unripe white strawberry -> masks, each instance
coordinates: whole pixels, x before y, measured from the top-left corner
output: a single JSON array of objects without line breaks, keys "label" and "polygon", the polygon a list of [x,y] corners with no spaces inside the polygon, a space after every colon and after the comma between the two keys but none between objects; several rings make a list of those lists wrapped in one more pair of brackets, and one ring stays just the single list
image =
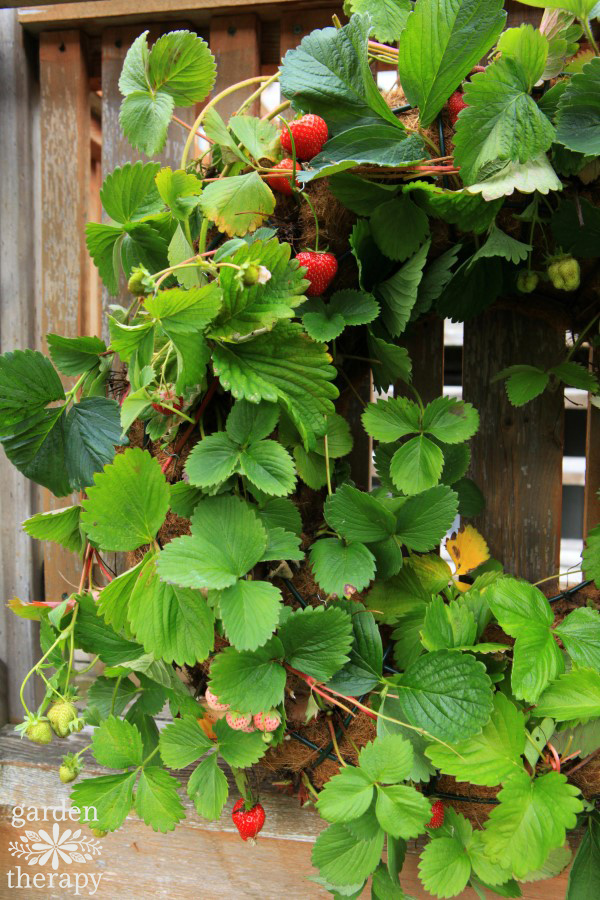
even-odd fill
[{"label": "unripe white strawberry", "polygon": [[80,731],[83,726],[83,722],[78,717],[78,709],[68,698],[54,703],[48,711],[47,716],[53,730],[59,737],[64,738],[76,731]]},{"label": "unripe white strawberry", "polygon": [[242,728],[240,730],[245,733],[253,733],[257,730],[254,724],[251,722],[249,725]]},{"label": "unripe white strawberry", "polygon": [[226,715],[226,719],[227,723],[232,729],[240,731],[244,730],[252,723],[252,715],[243,713],[236,711],[229,711]]},{"label": "unripe white strawberry", "polygon": [[254,724],[258,730],[265,732],[272,732],[276,730],[281,723],[281,718],[279,714],[276,710],[270,710],[267,712],[261,712],[255,715],[254,716]]},{"label": "unripe white strawberry", "polygon": [[214,694],[207,688],[205,692],[205,700],[208,707],[214,711],[223,712],[230,710],[230,705],[226,704],[220,702],[216,695]]}]

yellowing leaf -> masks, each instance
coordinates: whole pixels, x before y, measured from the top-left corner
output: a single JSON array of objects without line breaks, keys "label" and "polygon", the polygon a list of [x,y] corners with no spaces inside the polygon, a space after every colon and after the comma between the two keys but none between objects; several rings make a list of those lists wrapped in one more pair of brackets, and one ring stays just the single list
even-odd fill
[{"label": "yellowing leaf", "polygon": [[[446,541],[446,549],[455,565],[454,578],[465,575],[490,558],[489,548],[482,536],[471,524],[463,527]],[[469,586],[464,585],[464,590]],[[456,585],[462,589],[460,584]]]}]

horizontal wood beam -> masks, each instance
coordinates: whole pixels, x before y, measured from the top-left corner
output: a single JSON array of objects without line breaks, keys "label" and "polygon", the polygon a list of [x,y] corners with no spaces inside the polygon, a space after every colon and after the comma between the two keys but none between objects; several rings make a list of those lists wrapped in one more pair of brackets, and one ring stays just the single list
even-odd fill
[{"label": "horizontal wood beam", "polygon": [[[253,13],[277,16],[289,9],[309,9],[323,6],[323,0],[261,0],[257,5],[256,0],[207,0],[148,0],[144,5],[134,0],[88,0],[88,2],[74,2],[22,7],[19,11],[19,20],[24,27],[36,31],[54,27],[78,27],[92,32],[107,24],[115,24],[118,19],[120,23],[147,22],[163,19],[175,20],[188,19],[195,23],[208,21],[212,12],[220,15],[235,14],[242,8],[250,8]],[[342,3],[331,3],[331,8],[339,11]]]}]

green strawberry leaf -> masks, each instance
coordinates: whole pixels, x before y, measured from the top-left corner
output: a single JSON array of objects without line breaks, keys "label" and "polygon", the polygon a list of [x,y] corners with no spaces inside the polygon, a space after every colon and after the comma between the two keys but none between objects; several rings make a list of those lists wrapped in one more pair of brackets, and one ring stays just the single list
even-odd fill
[{"label": "green strawberry leaf", "polygon": [[348,662],[348,656],[352,643],[352,623],[349,615],[341,609],[333,607],[307,607],[292,613],[280,627],[278,631],[278,636],[283,645],[286,661],[294,667],[320,681],[327,681]]},{"label": "green strawberry leaf", "polygon": [[106,351],[106,344],[100,338],[89,336],[84,336],[73,338],[66,337],[56,334],[48,334],[46,338],[50,355],[55,366],[64,375],[78,375],[83,374],[97,367],[100,361],[100,354]]},{"label": "green strawberry leaf", "polygon": [[200,591],[172,586],[159,580],[156,569],[157,557],[151,556],[140,572],[129,599],[128,616],[131,629],[146,651],[167,662],[174,662],[178,665],[193,665],[207,658],[214,645],[214,615]]},{"label": "green strawberry leaf", "polygon": [[353,885],[368,877],[376,867],[380,859],[384,841],[384,833],[382,829],[372,840],[358,840],[344,824],[337,823],[330,826],[317,837],[312,853],[312,864],[318,868],[324,877],[335,885]]},{"label": "green strawberry leaf", "polygon": [[390,469],[390,475],[395,488],[399,491],[407,495],[419,494],[437,485],[441,477],[444,460],[442,450],[428,438],[421,434],[412,438],[397,450],[391,460]]},{"label": "green strawberry leaf", "polygon": [[600,672],[600,613],[596,610],[588,608],[581,608],[573,611],[555,629],[555,633],[561,639],[568,654],[578,666],[593,668]]},{"label": "green strawberry leaf", "polygon": [[363,414],[362,419],[365,430],[374,438],[382,442],[391,442],[421,430],[420,409],[415,402],[402,397],[392,397],[369,404]]},{"label": "green strawberry leaf", "polygon": [[[450,95],[460,84],[465,77],[495,43],[503,28],[506,18],[501,0],[460,0],[447,7],[439,0],[421,0],[409,18],[401,38],[398,64],[401,82],[408,101],[419,108],[421,123],[426,126],[433,121]],[[422,53],[425,43],[429,52]]]},{"label": "green strawberry leaf", "polygon": [[289,494],[293,491],[296,479],[294,463],[288,452],[277,441],[267,440],[262,440],[251,444],[242,451],[239,458],[240,472],[244,475],[262,492],[271,496],[280,496]]},{"label": "green strawberry leaf", "polygon": [[463,442],[471,438],[476,432],[479,425],[479,415],[476,409],[469,403],[449,397],[438,397],[426,406],[423,416],[423,430],[442,442],[448,444],[455,444]]},{"label": "green strawberry leaf", "polygon": [[281,322],[269,333],[240,344],[215,347],[213,354],[214,369],[224,387],[232,392],[234,397],[256,403],[262,400],[281,403],[293,420],[306,445],[314,444],[316,434],[322,434],[325,426],[324,418],[334,412],[332,400],[337,397],[338,391],[331,382],[336,375],[325,346],[314,342],[302,330],[301,325]]},{"label": "green strawberry leaf", "polygon": [[407,18],[412,9],[411,0],[350,0],[350,8],[352,12],[362,14],[367,13],[371,18],[373,29],[373,35],[377,41],[392,43],[398,41],[406,25]]},{"label": "green strawberry leaf", "polygon": [[536,715],[542,716],[550,716],[558,721],[565,721],[594,718],[600,716],[600,674],[592,669],[576,669],[562,675],[543,692],[536,705]]},{"label": "green strawberry leaf", "polygon": [[446,650],[439,650],[424,655],[411,664],[402,675],[393,677],[394,690],[398,693],[398,702],[404,721],[423,730],[434,737],[447,742],[457,741],[478,734],[489,720],[492,709],[491,683],[482,664],[469,655]]},{"label": "green strawberry leaf", "polygon": [[373,798],[373,782],[371,778],[363,769],[352,766],[347,766],[327,782],[319,795],[317,806],[320,815],[330,822],[344,822],[356,819],[363,815],[370,806]]},{"label": "green strawberry leaf", "polygon": [[84,547],[84,541],[80,527],[81,506],[76,505],[62,509],[53,510],[45,513],[38,513],[23,522],[23,528],[26,533],[37,540],[56,542],[71,552],[82,554]]},{"label": "green strawberry leaf", "polygon": [[467,780],[474,784],[493,786],[503,783],[512,775],[522,770],[523,766],[521,758],[525,748],[526,739],[523,713],[519,710],[501,693],[497,692],[494,696],[494,706],[490,720],[479,734],[455,744],[450,747],[440,744],[431,744],[425,751],[435,766],[445,774],[454,776],[459,781]]},{"label": "green strawberry leaf", "polygon": [[449,530],[457,513],[458,501],[457,494],[445,485],[439,485],[421,493],[406,499],[396,515],[398,540],[411,549],[421,552],[432,550]]},{"label": "green strawberry leaf", "polygon": [[214,745],[201,728],[195,716],[188,715],[175,719],[161,731],[159,744],[161,757],[166,765],[174,769],[182,769],[198,759]]},{"label": "green strawberry leaf", "polygon": [[246,733],[232,729],[227,724],[222,718],[215,723],[214,730],[218,740],[219,753],[231,767],[245,768],[254,765],[266,752],[267,747],[260,732]]},{"label": "green strawberry leaf", "polygon": [[483,835],[486,852],[491,860],[512,871],[516,878],[526,876],[528,872],[541,868],[551,850],[565,844],[566,830],[575,827],[577,814],[583,809],[579,789],[569,784],[564,775],[554,772],[533,779],[525,771],[512,775],[505,783],[498,796],[500,803],[490,813]]},{"label": "green strawberry leaf", "polygon": [[92,753],[99,764],[115,769],[141,765],[143,757],[142,744],[140,733],[134,726],[123,720],[111,715],[95,729],[92,740]]},{"label": "green strawberry leaf", "polygon": [[205,217],[213,221],[218,228],[231,237],[244,235],[257,229],[275,209],[275,198],[272,191],[256,172],[251,172],[245,175],[239,175],[214,181],[205,187],[200,198],[200,207]]},{"label": "green strawberry leaf", "polygon": [[558,102],[556,141],[572,150],[591,155],[600,155],[600,125],[598,119],[600,111],[599,89],[600,85],[600,60],[596,56],[587,63],[579,74],[575,74]]},{"label": "green strawberry leaf", "polygon": [[400,131],[401,126],[383,99],[370,71],[367,44],[371,23],[367,16],[354,15],[348,24],[340,29],[316,31],[306,36],[297,47],[286,54],[281,69],[281,91],[284,97],[292,101],[296,109],[317,114],[325,118],[331,133],[337,133],[360,125],[390,123]]},{"label": "green strawberry leaf", "polygon": [[117,775],[108,775],[92,778],[88,778],[75,784],[71,793],[72,806],[80,810],[79,822],[104,831],[114,831],[122,825],[130,811],[133,804],[133,794],[136,778],[136,772],[125,772]]},{"label": "green strawberry leaf", "polygon": [[161,580],[184,587],[222,589],[232,585],[252,568],[262,556],[267,544],[267,535],[251,508],[231,494],[205,499],[196,506],[191,522],[191,534],[177,538],[167,544],[159,555],[157,566]]},{"label": "green strawberry leaf", "polygon": [[583,568],[585,577],[594,581],[596,585],[600,585],[600,524],[589,531],[586,538],[585,548],[583,552]]},{"label": "green strawberry leaf", "polygon": [[90,538],[105,550],[128,551],[152,542],[167,513],[169,505],[169,489],[159,463],[146,451],[134,447],[116,456],[113,463],[104,467],[104,471],[95,476],[94,485],[87,490],[87,498],[82,501],[83,511],[80,522]]},{"label": "green strawberry leaf", "polygon": [[375,558],[369,549],[363,544],[359,542],[346,543],[336,538],[325,538],[315,542],[312,546],[310,552],[310,562],[315,578],[322,589],[329,594],[344,595],[347,585],[351,585],[355,590],[360,591],[367,587],[375,575]]},{"label": "green strawberry leaf", "polygon": [[[291,246],[287,243],[280,243],[276,237],[268,241],[256,240],[251,244],[243,243],[228,261],[237,266],[253,265],[265,267],[270,277],[263,283],[259,280],[255,285],[244,285],[239,278],[239,272],[229,266],[220,270],[220,283],[223,294],[223,305],[219,316],[211,328],[211,336],[225,339],[248,334],[259,329],[270,329],[280,319],[291,319],[295,314],[295,308],[304,300],[304,290],[307,284],[297,260],[291,258]],[[246,209],[257,209],[249,205]]]},{"label": "green strawberry leaf", "polygon": [[347,483],[337,489],[335,493],[327,498],[324,512],[327,523],[344,538],[349,541],[357,541],[369,543],[384,540],[394,534],[396,525],[395,517],[391,511],[370,494],[362,492]]},{"label": "green strawberry leaf", "polygon": [[375,289],[375,295],[382,305],[382,320],[391,335],[396,338],[405,331],[418,297],[418,291],[423,275],[423,269],[425,265],[431,241],[426,241],[391,278],[378,284]]},{"label": "green strawberry leaf", "polygon": [[283,643],[274,637],[263,647],[255,651],[239,651],[232,647],[226,648],[217,655],[212,663],[210,677],[210,689],[225,703],[240,711],[254,714],[278,705],[282,702],[286,676],[285,670],[280,663],[284,655]]},{"label": "green strawberry leaf", "polygon": [[100,197],[104,210],[114,223],[125,224],[143,220],[148,216],[163,211],[163,203],[157,189],[155,179],[160,169],[160,163],[138,161],[134,164],[128,163],[121,167],[117,167],[104,179],[100,191]]},{"label": "green strawberry leaf", "polygon": [[534,160],[549,148],[554,138],[554,127],[529,94],[527,72],[514,60],[504,56],[487,67],[485,72],[474,76],[465,89],[464,98],[467,108],[460,113],[455,132],[455,162],[461,169],[461,178],[465,184],[470,185],[496,174],[509,162],[522,164]]},{"label": "green strawberry leaf", "polygon": [[136,811],[140,818],[155,831],[165,833],[174,830],[175,826],[185,817],[185,810],[177,791],[181,783],[159,766],[152,766],[143,768],[137,785],[135,801]]},{"label": "green strawberry leaf", "polygon": [[231,644],[240,650],[255,650],[270,638],[278,624],[281,611],[281,592],[276,586],[268,582],[239,580],[233,585],[218,593],[217,597],[218,609],[227,637]]},{"label": "green strawberry leaf", "polygon": [[217,820],[220,816],[228,796],[229,791],[227,779],[225,775],[218,765],[217,754],[211,754],[196,768],[188,780],[187,789],[188,795],[194,804],[196,811],[200,816],[212,820]]}]

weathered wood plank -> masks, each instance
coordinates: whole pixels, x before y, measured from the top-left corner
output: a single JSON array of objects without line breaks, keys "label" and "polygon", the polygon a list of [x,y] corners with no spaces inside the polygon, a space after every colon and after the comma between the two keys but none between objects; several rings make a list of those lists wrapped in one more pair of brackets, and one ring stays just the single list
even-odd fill
[{"label": "weathered wood plank", "polygon": [[[424,403],[429,403],[435,398],[443,394],[444,382],[444,321],[438,316],[434,314],[422,319],[410,326],[401,344],[408,350],[412,365],[412,383],[419,394]],[[401,383],[396,387],[395,394],[405,396],[414,399],[414,395]]]},{"label": "weathered wood plank", "polygon": [[[101,857],[85,866],[69,865],[69,872],[85,872],[103,876],[95,896],[103,900],[111,900],[117,895],[123,900],[138,900],[142,897],[188,900],[241,896],[266,900],[278,900],[285,896],[298,900],[309,900],[329,896],[305,876],[315,873],[310,861],[312,844],[325,825],[313,810],[299,807],[297,801],[281,795],[266,783],[261,786],[261,801],[266,811],[266,823],[254,847],[241,842],[231,821],[231,809],[237,795],[234,788],[219,822],[208,822],[197,817],[187,796],[181,792],[188,818],[174,832],[164,835],[155,833],[132,815],[117,832],[102,839]],[[17,862],[7,851],[10,841],[15,840],[19,830],[12,825],[12,810],[17,806],[41,809],[45,806],[52,822],[52,809],[69,808],[69,787],[60,783],[56,774],[60,759],[67,748],[75,752],[89,742],[89,734],[83,733],[41,748],[22,742],[11,729],[3,729],[0,733],[0,872],[15,871]],[[423,845],[421,841],[409,841],[401,878],[404,889],[418,900],[429,898],[418,880],[418,860]],[[523,900],[558,900],[566,894],[567,872],[552,880],[522,885]],[[66,900],[73,892],[46,889],[45,900]],[[106,774],[107,770],[90,761],[86,775]],[[466,889],[458,900],[477,900],[474,892]],[[189,775],[190,769],[180,774],[183,783]],[[36,866],[36,870],[49,874],[50,870]],[[364,900],[371,895],[368,887],[363,894]]]},{"label": "weathered wood plank", "polygon": [[[217,75],[213,96],[230,86],[238,82],[260,74],[260,21],[257,16],[252,15],[214,16],[210,23],[210,47],[216,59]],[[239,91],[219,102],[218,111],[225,122],[256,89],[255,85],[244,90]],[[246,111],[250,114],[258,115],[259,106],[256,102]]]},{"label": "weathered wood plank", "polygon": [[[225,4],[217,0],[147,0],[144,4],[131,0],[95,0],[95,2],[75,2],[35,6],[31,8],[24,8],[19,11],[19,19],[24,26],[38,30],[53,26],[97,27],[102,24],[115,23],[115,20],[146,22],[168,19],[174,20],[191,16],[194,21],[206,22],[211,12],[217,12],[221,15],[227,14],[236,15],[245,8],[257,12],[264,9],[270,13],[292,5],[292,0],[241,0],[226,0]],[[316,5],[314,0],[294,0],[293,7],[310,8]],[[341,3],[331,5],[339,8]]]},{"label": "weathered wood plank", "polygon": [[[87,71],[81,37],[76,30],[43,34],[40,42],[41,138],[41,172],[42,182],[41,205],[41,326],[42,346],[45,350],[45,336],[49,331],[72,337],[80,334],[88,302],[89,278],[88,259],[84,230],[88,215],[90,175],[90,109]],[[46,598],[54,600],[72,592],[79,579],[79,559],[56,544],[44,544],[44,577]],[[43,510],[57,509],[69,505],[69,498],[55,498],[47,491],[43,491]]]},{"label": "weathered wood plank", "polygon": [[474,522],[488,542],[492,556],[503,562],[507,571],[534,582],[558,572],[560,548],[562,498],[562,463],[564,420],[563,391],[547,392],[521,408],[514,408],[508,400],[503,382],[490,383],[493,376],[508,365],[524,363],[546,367],[562,357],[564,350],[564,329],[557,323],[529,314],[521,307],[518,311],[511,309],[494,309],[465,324],[463,366],[463,396],[479,410],[481,421],[479,431],[472,441],[471,475],[483,491],[486,499],[486,510]]},{"label": "weathered wood plank", "polygon": [[[40,242],[36,238],[35,198],[38,186],[35,174],[35,160],[39,150],[33,116],[39,101],[34,72],[22,29],[13,10],[0,10],[0,158],[3,162],[0,183],[0,353],[36,346],[36,298],[39,294],[36,259]],[[41,555],[21,527],[22,521],[37,511],[39,500],[38,490],[10,464],[0,449],[1,514],[0,519],[0,723],[21,718],[20,683],[35,661],[37,653],[37,626],[17,617],[7,608],[6,601],[15,594],[26,600],[40,597],[41,590]],[[27,705],[35,705],[34,685],[29,683],[26,694]]]},{"label": "weathered wood plank", "polygon": [[292,9],[283,13],[281,21],[280,53],[282,58],[288,50],[295,48],[305,36],[315,29],[322,28],[332,25],[332,16],[334,12],[340,13],[340,3],[337,9],[331,6],[308,10],[300,10],[295,3]]},{"label": "weathered wood plank", "polygon": [[[586,468],[584,498],[584,538],[592,528],[600,523],[600,409],[592,403],[591,394],[588,398],[586,439]],[[596,351],[590,351],[590,358],[592,362],[600,362],[600,353]]]}]

